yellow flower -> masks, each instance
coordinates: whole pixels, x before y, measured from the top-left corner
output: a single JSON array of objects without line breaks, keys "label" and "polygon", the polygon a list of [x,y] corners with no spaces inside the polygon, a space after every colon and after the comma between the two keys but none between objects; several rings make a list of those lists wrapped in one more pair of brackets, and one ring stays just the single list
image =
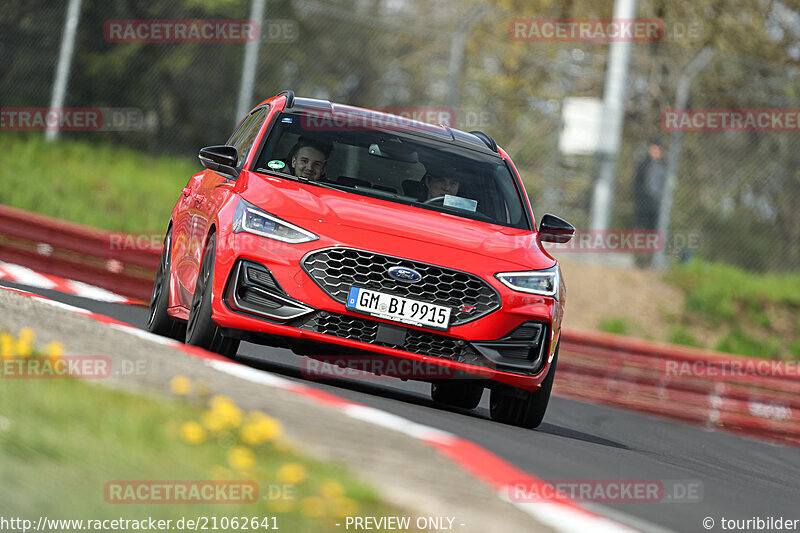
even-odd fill
[{"label": "yellow flower", "polygon": [[32,343],[31,339],[20,337],[16,344],[16,355],[19,357],[27,357],[31,355],[33,351],[32,348]]},{"label": "yellow flower", "polygon": [[325,506],[323,501],[321,498],[314,496],[304,498],[301,502],[301,511],[303,515],[310,517],[320,517],[324,515],[325,511]]},{"label": "yellow flower", "polygon": [[179,395],[187,395],[191,390],[191,382],[188,378],[179,375],[172,378],[170,382],[170,386],[173,393]]},{"label": "yellow flower", "polygon": [[228,452],[228,461],[231,467],[238,470],[247,470],[253,467],[255,463],[255,455],[249,448],[238,445],[231,448]]},{"label": "yellow flower", "polygon": [[47,353],[51,358],[56,359],[63,355],[63,346],[60,342],[52,341],[47,346]]},{"label": "yellow flower", "polygon": [[332,504],[333,513],[335,517],[344,518],[350,516],[354,516],[358,514],[358,506],[357,502],[349,498],[343,497],[333,499]]},{"label": "yellow flower", "polygon": [[181,425],[180,435],[183,440],[191,444],[199,443],[204,441],[206,437],[205,431],[199,423],[195,422],[188,422]]},{"label": "yellow flower", "polygon": [[221,417],[219,413],[215,411],[204,411],[201,416],[203,424],[210,432],[215,433],[220,432],[226,429],[226,425],[225,420]]},{"label": "yellow flower", "polygon": [[240,426],[242,422],[242,412],[231,399],[225,396],[216,395],[211,400],[211,410],[223,423],[226,428],[231,428]]},{"label": "yellow flower", "polygon": [[272,511],[278,513],[285,513],[289,512],[293,509],[294,505],[294,499],[284,496],[276,499],[271,499],[268,504],[268,508]]},{"label": "yellow flower", "polygon": [[320,485],[320,492],[323,497],[330,499],[340,498],[344,496],[345,492],[344,488],[337,482],[333,480],[324,480]]},{"label": "yellow flower", "polygon": [[274,440],[280,436],[283,430],[282,425],[279,421],[264,414],[259,412],[250,412],[247,418],[248,422],[242,427],[240,435],[242,440],[247,444],[254,445],[258,445],[268,441]]},{"label": "yellow flower", "polygon": [[277,476],[280,481],[291,484],[296,484],[302,482],[306,477],[306,470],[304,466],[295,462],[283,464],[277,471]]},{"label": "yellow flower", "polygon": [[19,333],[19,342],[26,342],[32,344],[35,339],[35,331],[31,328],[27,327],[21,329]]},{"label": "yellow flower", "polygon": [[13,336],[6,333],[0,334],[0,355],[4,358],[12,358],[15,354],[15,341]]}]

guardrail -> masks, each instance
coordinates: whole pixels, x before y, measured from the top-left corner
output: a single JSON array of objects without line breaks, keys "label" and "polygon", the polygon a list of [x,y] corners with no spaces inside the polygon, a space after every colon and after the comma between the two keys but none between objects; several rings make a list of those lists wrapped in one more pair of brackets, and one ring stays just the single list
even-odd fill
[{"label": "guardrail", "polygon": [[45,274],[55,275],[91,284],[125,296],[149,302],[152,286],[160,255],[160,249],[150,247],[124,246],[131,236],[121,233],[104,231],[0,205],[0,258],[7,262],[19,264]]},{"label": "guardrail", "polygon": [[[776,362],[729,355],[603,333],[565,329],[562,334],[562,345],[554,393],[562,396],[622,407],[715,428],[720,428],[794,445],[800,445],[800,366],[795,362]],[[0,258],[38,271],[92,284],[132,298],[148,301],[160,253],[160,246],[125,246],[130,236],[120,233],[103,231],[0,205]]]},{"label": "guardrail", "polygon": [[773,361],[725,354],[597,332],[565,330],[562,334],[562,344],[554,392],[563,396],[627,408],[698,424],[715,429],[719,428],[794,445],[800,445],[800,361]]}]

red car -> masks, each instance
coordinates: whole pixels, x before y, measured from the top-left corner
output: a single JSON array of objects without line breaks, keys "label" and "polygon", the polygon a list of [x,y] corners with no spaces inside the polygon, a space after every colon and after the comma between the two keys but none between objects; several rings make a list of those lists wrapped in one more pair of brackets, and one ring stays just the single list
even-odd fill
[{"label": "red car", "polygon": [[[234,357],[241,340],[288,348],[318,360],[333,356],[337,365],[367,360],[398,363],[380,367],[385,374],[431,382],[434,401],[464,408],[477,407],[484,388],[491,389],[490,410],[493,419],[525,427],[538,427],[546,411],[555,372],[566,291],[557,261],[544,250],[540,241],[567,242],[575,228],[555,216],[545,214],[537,230],[524,186],[510,158],[488,134],[434,126],[375,111],[297,97],[288,90],[261,103],[243,119],[225,145],[203,148],[198,158],[206,169],[190,178],[172,212],[151,299],[148,330]],[[412,373],[387,371],[404,367]]]}]

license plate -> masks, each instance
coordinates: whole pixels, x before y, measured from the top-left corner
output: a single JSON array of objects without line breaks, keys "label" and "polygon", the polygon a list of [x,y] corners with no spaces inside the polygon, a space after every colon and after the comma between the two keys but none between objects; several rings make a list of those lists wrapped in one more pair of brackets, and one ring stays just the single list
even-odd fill
[{"label": "license plate", "polygon": [[373,316],[406,324],[444,330],[448,328],[451,309],[448,307],[427,303],[356,287],[350,287],[346,308]]}]

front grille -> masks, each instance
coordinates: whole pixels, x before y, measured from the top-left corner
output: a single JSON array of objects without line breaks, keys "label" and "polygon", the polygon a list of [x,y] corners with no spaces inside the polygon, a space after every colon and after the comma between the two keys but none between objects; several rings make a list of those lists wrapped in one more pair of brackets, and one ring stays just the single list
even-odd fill
[{"label": "front grille", "polygon": [[[486,282],[474,275],[433,265],[375,253],[347,248],[331,248],[310,253],[302,261],[303,268],[316,284],[338,302],[345,304],[351,286],[355,286],[435,304],[450,307],[452,311],[449,326],[456,326],[475,320],[500,308],[500,295]],[[407,283],[399,281],[388,275],[388,268],[399,266],[415,270],[423,276],[419,283]]]},{"label": "front grille", "polygon": [[[301,321],[298,327],[311,331],[366,343],[380,345],[376,340],[379,322],[352,316],[321,312]],[[460,356],[475,354],[473,350],[464,343],[459,344],[457,339],[408,328],[402,328],[406,330],[405,342],[403,346],[385,345],[393,348],[397,348],[410,352],[435,357],[458,360]]]}]

